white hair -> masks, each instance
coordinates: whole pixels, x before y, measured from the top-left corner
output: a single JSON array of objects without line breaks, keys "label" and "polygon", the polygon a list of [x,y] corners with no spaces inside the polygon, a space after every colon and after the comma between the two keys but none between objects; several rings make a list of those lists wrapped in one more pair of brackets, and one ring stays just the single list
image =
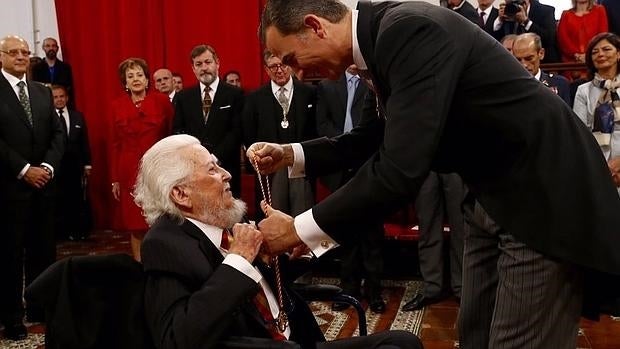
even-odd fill
[{"label": "white hair", "polygon": [[134,201],[141,209],[148,224],[152,225],[160,216],[168,215],[183,223],[184,218],[181,212],[172,200],[170,194],[174,186],[179,185],[191,175],[194,168],[193,161],[179,154],[181,149],[200,143],[198,139],[189,135],[181,134],[167,137],[154,144],[142,157],[140,164],[135,187],[133,193]]}]

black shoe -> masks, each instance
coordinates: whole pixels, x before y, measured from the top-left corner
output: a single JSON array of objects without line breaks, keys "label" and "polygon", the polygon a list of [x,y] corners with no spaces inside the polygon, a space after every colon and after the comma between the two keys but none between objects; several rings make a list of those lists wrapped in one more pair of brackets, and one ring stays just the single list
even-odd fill
[{"label": "black shoe", "polygon": [[369,305],[370,310],[375,313],[384,313],[386,309],[386,305],[384,301],[381,297],[378,297],[371,299]]},{"label": "black shoe", "polygon": [[413,299],[408,302],[402,307],[402,311],[416,311],[421,309],[425,307],[426,306],[439,302],[441,300],[438,298],[430,298],[426,297],[422,294],[416,294],[413,298]]},{"label": "black shoe", "polygon": [[19,323],[13,325],[5,326],[4,333],[5,338],[15,341],[23,340],[26,339],[27,335],[27,330],[26,328],[23,324]]},{"label": "black shoe", "polygon": [[343,311],[349,308],[351,306],[347,303],[341,302],[334,302],[331,307],[332,311]]}]

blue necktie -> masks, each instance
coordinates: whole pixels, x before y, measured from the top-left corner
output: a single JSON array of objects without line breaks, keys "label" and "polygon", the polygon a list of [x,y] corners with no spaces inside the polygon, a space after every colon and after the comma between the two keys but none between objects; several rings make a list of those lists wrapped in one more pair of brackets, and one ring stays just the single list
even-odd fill
[{"label": "blue necktie", "polygon": [[359,76],[352,76],[348,81],[348,87],[346,113],[344,125],[343,130],[344,133],[349,132],[353,128],[353,124],[351,112],[352,105],[355,94],[359,81]]}]

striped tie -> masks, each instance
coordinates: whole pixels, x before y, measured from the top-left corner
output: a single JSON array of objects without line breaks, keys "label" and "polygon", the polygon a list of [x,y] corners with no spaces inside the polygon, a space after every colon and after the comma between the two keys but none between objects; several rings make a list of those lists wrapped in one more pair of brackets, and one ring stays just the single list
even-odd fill
[{"label": "striped tie", "polygon": [[207,86],[204,91],[204,95],[202,103],[203,113],[204,113],[205,123],[207,122],[209,112],[211,108],[212,104],[212,100],[210,96],[209,91],[212,89],[208,86]]}]

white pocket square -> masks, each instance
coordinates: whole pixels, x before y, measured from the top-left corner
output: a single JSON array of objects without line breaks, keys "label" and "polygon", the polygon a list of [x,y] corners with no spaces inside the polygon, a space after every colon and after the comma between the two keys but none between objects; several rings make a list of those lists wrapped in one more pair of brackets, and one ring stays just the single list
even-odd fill
[{"label": "white pocket square", "polygon": [[307,108],[312,108],[313,105],[312,104],[308,104]]},{"label": "white pocket square", "polygon": [[73,127],[77,128],[81,128],[81,126],[80,125],[76,125]]},{"label": "white pocket square", "polygon": [[231,105],[226,105],[224,106],[223,106],[219,108],[220,110],[225,109],[231,108]]}]

